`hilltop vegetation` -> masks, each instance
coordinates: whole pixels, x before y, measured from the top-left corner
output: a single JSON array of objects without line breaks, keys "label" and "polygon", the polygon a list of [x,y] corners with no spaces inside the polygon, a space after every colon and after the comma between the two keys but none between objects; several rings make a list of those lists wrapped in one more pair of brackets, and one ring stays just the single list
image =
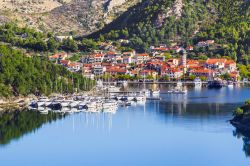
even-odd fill
[{"label": "hilltop vegetation", "polygon": [[69,72],[66,68],[58,65],[54,65],[45,58],[35,56],[31,58],[24,55],[20,52],[10,48],[7,46],[0,45],[0,96],[7,97],[14,95],[16,96],[21,95],[25,96],[31,94],[39,95],[44,94],[48,95],[53,92],[68,93],[72,93],[76,91],[76,87],[79,90],[89,90],[94,83],[88,79],[83,78],[81,74],[73,73]]},{"label": "hilltop vegetation", "polygon": [[250,44],[249,46],[250,40],[250,1],[240,0],[239,1],[229,0],[223,1],[217,0],[213,3],[218,13],[218,19],[216,19],[216,23],[208,25],[202,28],[200,33],[197,34],[197,40],[207,39],[211,38],[216,40],[216,42],[224,46],[224,54],[229,56],[235,60],[237,60],[242,63],[246,64],[250,63]]},{"label": "hilltop vegetation", "polygon": [[36,31],[36,30],[31,28],[25,27],[22,28],[13,23],[7,23],[5,24],[0,26],[0,42],[2,42],[11,46],[15,46],[19,48],[23,48],[29,51],[42,52],[54,52],[62,50],[68,52],[86,51],[90,51],[92,49],[97,49],[97,42],[91,39],[88,39],[84,38],[80,41],[75,40],[70,38],[64,39],[64,40],[60,42],[56,40],[56,35],[50,32],[46,33]]}]

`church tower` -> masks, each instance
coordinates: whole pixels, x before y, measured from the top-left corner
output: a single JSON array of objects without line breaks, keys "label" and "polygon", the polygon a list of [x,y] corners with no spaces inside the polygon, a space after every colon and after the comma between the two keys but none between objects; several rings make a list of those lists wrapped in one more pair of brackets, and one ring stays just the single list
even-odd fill
[{"label": "church tower", "polygon": [[180,56],[181,54],[180,59],[180,65],[183,66],[184,72],[185,74],[187,71],[187,53],[185,49],[182,49],[180,52]]}]

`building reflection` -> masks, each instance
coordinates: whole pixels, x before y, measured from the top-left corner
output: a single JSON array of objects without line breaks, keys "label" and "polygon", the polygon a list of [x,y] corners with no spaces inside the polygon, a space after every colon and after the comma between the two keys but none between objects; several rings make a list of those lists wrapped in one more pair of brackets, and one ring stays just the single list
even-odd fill
[{"label": "building reflection", "polygon": [[158,103],[155,102],[154,104],[157,105],[157,112],[159,112],[163,114],[177,116],[202,116],[221,115],[227,115],[229,111],[234,109],[238,105],[227,103],[198,103],[188,102],[187,97],[185,96],[181,96],[171,95],[173,96],[169,96],[169,100],[158,101]]}]

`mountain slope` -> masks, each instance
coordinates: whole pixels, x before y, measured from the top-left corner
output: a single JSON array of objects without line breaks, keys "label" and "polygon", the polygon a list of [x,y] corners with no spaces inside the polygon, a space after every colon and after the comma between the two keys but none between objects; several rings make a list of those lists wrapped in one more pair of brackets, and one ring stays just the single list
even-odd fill
[{"label": "mountain slope", "polygon": [[146,0],[131,8],[114,21],[100,31],[94,33],[89,37],[99,37],[114,40],[122,38],[130,39],[132,47],[139,49],[146,49],[152,44],[164,43],[169,44],[175,42],[186,44],[195,44],[197,41],[205,39],[215,39],[217,43],[226,46],[221,54],[229,56],[242,62],[247,63],[249,56],[249,29],[250,25],[249,12],[249,0],[238,0],[240,1],[228,0],[223,1],[219,0],[171,0]]},{"label": "mountain slope", "polygon": [[0,0],[0,4],[2,4],[0,8],[0,14],[5,18],[0,18],[0,23],[8,21],[12,20],[19,24],[19,25],[32,27],[39,30],[46,31],[51,31],[55,32],[64,33],[73,32],[79,35],[84,35],[89,34],[101,28],[106,24],[110,22],[125,11],[129,7],[134,5],[141,0],[80,0],[18,0],[12,1]]},{"label": "mountain slope", "polygon": [[113,22],[103,29],[97,33],[92,35],[95,36],[106,33],[105,37],[110,38],[115,38],[114,31],[112,30],[127,30],[130,37],[137,37],[147,43],[152,43],[156,44],[160,42],[168,42],[171,40],[176,40],[182,38],[186,40],[195,33],[195,31],[199,30],[201,23],[206,23],[207,19],[212,17],[209,7],[206,2],[202,1],[182,0],[146,0],[141,3],[131,8],[121,16]]}]

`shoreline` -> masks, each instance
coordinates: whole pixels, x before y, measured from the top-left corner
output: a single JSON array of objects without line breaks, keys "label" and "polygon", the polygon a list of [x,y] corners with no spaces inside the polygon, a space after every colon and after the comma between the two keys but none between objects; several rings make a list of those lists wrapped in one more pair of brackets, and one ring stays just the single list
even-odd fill
[{"label": "shoreline", "polygon": [[20,97],[12,97],[7,99],[5,98],[1,98],[0,101],[0,113],[5,112],[14,111],[19,110],[20,111],[24,110],[29,107],[28,106],[29,102],[33,99],[37,97],[31,96],[33,97],[22,97],[18,96]]}]

